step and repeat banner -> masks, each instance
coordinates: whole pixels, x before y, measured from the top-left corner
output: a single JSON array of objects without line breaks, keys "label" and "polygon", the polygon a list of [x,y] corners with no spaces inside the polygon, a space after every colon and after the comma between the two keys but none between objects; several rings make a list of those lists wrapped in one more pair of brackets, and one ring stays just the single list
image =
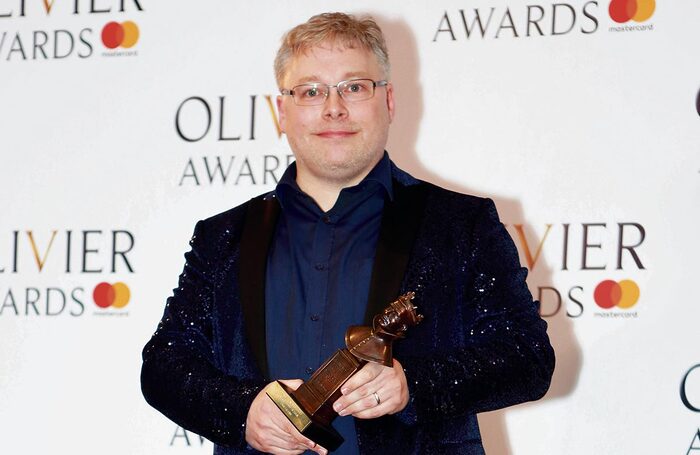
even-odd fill
[{"label": "step and repeat banner", "polygon": [[108,0],[0,0],[0,452],[7,454],[210,454],[213,444],[177,426],[146,404],[139,391],[140,351],[156,327],[171,289],[176,286],[194,223],[272,189],[293,157],[279,126],[272,63],[283,32],[317,13],[330,10],[372,14],[387,33],[397,110],[388,146],[393,161],[414,175],[460,192],[492,197],[517,246],[558,357],[551,390],[543,400],[478,416],[488,454],[700,454],[700,299],[698,295],[700,241],[700,2],[689,0],[590,0],[332,1],[279,2]]}]

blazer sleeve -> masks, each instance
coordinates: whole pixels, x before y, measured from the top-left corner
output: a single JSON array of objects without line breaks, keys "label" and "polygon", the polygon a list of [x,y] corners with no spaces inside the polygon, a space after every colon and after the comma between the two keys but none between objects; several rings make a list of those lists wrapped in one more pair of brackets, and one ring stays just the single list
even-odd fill
[{"label": "blazer sleeve", "polygon": [[499,220],[495,206],[491,200],[485,199],[478,212],[469,244],[467,257],[462,259],[465,267],[459,267],[457,280],[466,283],[457,304],[470,306],[470,317],[451,326],[462,331],[455,339],[467,340],[459,345],[432,355],[401,358],[409,388],[410,404],[399,417],[409,423],[487,411],[541,398],[549,388],[555,362],[554,353],[546,332],[547,325],[539,315],[539,304],[533,300],[525,281],[527,270],[520,267],[517,251],[511,238]]},{"label": "blazer sleeve", "polygon": [[185,254],[186,262],[177,287],[166,303],[164,314],[154,334],[143,350],[142,356],[141,385],[143,394],[147,402],[180,426],[203,436],[215,443],[228,446],[246,447],[245,434],[245,423],[249,407],[257,394],[265,385],[263,381],[246,380],[225,374],[218,368],[213,341],[212,306],[215,287],[215,279],[218,269],[214,249],[208,242],[216,241],[212,236],[207,238],[204,227],[205,222],[199,221],[190,242],[191,250]]}]

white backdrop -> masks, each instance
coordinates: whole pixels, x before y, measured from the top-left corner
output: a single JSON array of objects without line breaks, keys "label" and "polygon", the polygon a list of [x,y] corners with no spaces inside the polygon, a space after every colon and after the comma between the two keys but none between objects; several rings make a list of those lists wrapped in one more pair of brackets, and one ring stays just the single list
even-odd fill
[{"label": "white backdrop", "polygon": [[[275,127],[273,60],[282,32],[319,12],[331,10],[373,13],[388,37],[398,109],[388,146],[392,159],[414,175],[458,191],[493,197],[530,273],[528,284],[541,301],[558,359],[552,388],[544,400],[479,416],[488,454],[700,453],[700,367],[700,302],[697,296],[700,208],[700,59],[700,2],[687,0],[630,1],[649,17],[615,23],[617,2],[575,0],[522,2],[513,0],[372,2],[352,1],[259,2],[114,0],[68,1],[0,0],[0,409],[0,453],[210,454],[212,444],[184,431],[144,403],[139,386],[140,350],[155,328],[170,290],[175,286],[194,223],[273,188],[289,159],[290,149]],[[622,307],[601,308],[618,302],[596,296],[595,288],[604,280],[622,281]]]}]

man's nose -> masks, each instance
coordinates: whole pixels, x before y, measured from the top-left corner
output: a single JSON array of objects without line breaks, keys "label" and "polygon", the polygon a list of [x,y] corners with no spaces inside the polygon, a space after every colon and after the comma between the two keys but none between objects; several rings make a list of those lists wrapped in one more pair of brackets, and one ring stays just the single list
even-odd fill
[{"label": "man's nose", "polygon": [[328,96],[324,103],[323,112],[324,117],[332,119],[336,119],[345,117],[349,114],[345,102],[338,92],[337,88],[334,87],[329,90]]}]

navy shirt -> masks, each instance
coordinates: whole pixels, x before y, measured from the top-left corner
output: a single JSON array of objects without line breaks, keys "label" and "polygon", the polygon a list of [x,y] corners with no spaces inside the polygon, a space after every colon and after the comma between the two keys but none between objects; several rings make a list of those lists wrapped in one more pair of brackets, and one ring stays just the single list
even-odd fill
[{"label": "navy shirt", "polygon": [[[345,347],[344,334],[349,325],[362,325],[366,308],[372,269],[385,199],[393,198],[390,159],[385,151],[383,158],[359,184],[342,190],[334,206],[327,212],[323,212],[313,199],[302,191],[296,183],[296,162],[289,166],[275,189],[281,208],[281,212],[269,253],[266,273],[265,306],[267,355],[271,377],[275,379],[307,378],[338,349]],[[337,417],[333,425],[345,439],[336,454],[355,454],[359,453],[353,417]]]}]

